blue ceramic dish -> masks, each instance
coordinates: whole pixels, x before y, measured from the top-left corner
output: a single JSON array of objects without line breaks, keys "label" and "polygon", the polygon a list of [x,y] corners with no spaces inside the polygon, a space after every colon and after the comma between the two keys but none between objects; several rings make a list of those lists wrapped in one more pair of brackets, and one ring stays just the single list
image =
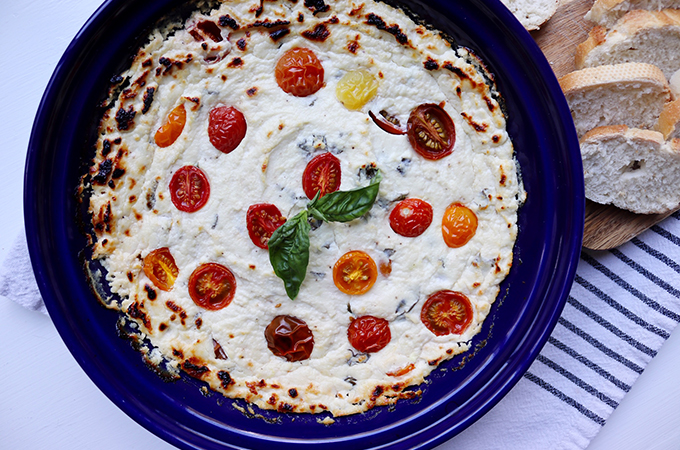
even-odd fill
[{"label": "blue ceramic dish", "polygon": [[261,448],[291,449],[318,448],[431,448],[463,430],[496,404],[523,375],[542,347],[558,319],[573,280],[581,245],[584,211],[584,189],[578,143],[567,105],[550,67],[528,33],[497,0],[442,1],[400,0],[426,21],[456,39],[459,44],[474,49],[495,75],[507,109],[508,129],[514,143],[529,199],[520,211],[515,263],[481,332],[473,341],[474,356],[461,366],[462,355],[447,362],[431,374],[418,401],[403,401],[392,408],[376,408],[364,414],[338,418],[332,426],[321,425],[313,415],[283,415],[268,411],[260,412],[267,420],[245,416],[219,394],[204,396],[199,390],[199,382],[188,378],[168,384],[145,365],[140,355],[116,331],[117,314],[100,306],[90,290],[78,256],[87,245],[78,223],[78,204],[75,193],[96,129],[97,106],[105,94],[109,78],[122,70],[152,24],[169,11],[187,7],[182,0],[108,0],[89,20],[70,45],[55,70],[38,111],[30,141],[25,178],[25,221],[33,268],[47,308],[63,340],[86,373],[109,398],[141,425],[174,445],[188,449]]}]

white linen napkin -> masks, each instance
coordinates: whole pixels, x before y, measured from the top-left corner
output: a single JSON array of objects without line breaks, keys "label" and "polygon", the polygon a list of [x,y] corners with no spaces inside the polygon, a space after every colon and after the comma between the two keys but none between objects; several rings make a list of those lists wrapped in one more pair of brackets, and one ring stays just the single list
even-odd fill
[{"label": "white linen napkin", "polygon": [[[611,251],[582,253],[575,280],[562,315],[548,342],[526,374],[500,403],[473,425],[451,440],[439,446],[436,450],[450,450],[461,448],[477,448],[487,450],[585,449],[606,421],[680,320],[680,211],[625,245]],[[46,313],[30,265],[25,236],[21,233],[0,270],[0,293],[26,307]]]}]

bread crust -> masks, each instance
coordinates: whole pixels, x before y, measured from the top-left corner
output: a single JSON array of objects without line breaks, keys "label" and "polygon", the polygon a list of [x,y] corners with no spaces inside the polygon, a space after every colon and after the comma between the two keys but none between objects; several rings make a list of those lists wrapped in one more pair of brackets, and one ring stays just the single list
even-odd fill
[{"label": "bread crust", "polygon": [[662,71],[657,67],[651,64],[641,63],[624,63],[613,65],[604,65],[578,70],[565,75],[558,80],[561,87],[565,95],[569,94],[581,89],[592,88],[614,83],[643,83],[654,86],[663,91],[667,92],[668,98],[670,98],[670,88],[666,79]]},{"label": "bread crust", "polygon": [[675,0],[596,0],[591,8],[585,16],[585,19],[606,27],[612,27],[626,12],[634,10],[642,10],[657,11],[661,9],[676,8],[680,8],[680,4]]},{"label": "bread crust", "polygon": [[660,115],[657,129],[663,134],[664,138],[668,140],[672,138],[680,138],[680,98],[673,101],[666,103]]}]

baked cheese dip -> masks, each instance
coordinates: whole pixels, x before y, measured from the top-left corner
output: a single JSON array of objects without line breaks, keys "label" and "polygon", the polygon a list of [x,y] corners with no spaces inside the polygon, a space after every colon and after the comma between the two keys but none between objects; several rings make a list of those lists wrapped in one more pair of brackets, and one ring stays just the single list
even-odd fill
[{"label": "baked cheese dip", "polygon": [[420,395],[418,384],[441,362],[468,350],[512,265],[518,208],[525,196],[493,79],[470,49],[456,48],[438,32],[416,23],[400,10],[375,1],[243,0],[201,6],[183,23],[159,27],[135,56],[130,68],[115,78],[99,128],[95,157],[81,184],[92,227],[92,259],[105,268],[100,282],[113,293],[106,306],[119,310],[146,343],[145,357],[152,363],[198,378],[223,395],[282,412],[352,414]]}]

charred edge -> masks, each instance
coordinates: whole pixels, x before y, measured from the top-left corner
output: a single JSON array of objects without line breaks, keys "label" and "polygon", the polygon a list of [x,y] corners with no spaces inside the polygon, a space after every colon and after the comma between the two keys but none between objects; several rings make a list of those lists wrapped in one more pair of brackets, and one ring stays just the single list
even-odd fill
[{"label": "charred edge", "polygon": [[148,300],[154,300],[157,298],[157,294],[155,290],[150,286],[147,284],[145,284],[144,288],[146,292]]},{"label": "charred edge", "polygon": [[391,34],[396,38],[397,42],[403,45],[408,44],[408,38],[401,30],[398,25],[394,24],[388,26],[384,20],[379,16],[373,13],[369,13],[367,17],[366,24],[374,26],[378,29],[387,32]]},{"label": "charred edge", "polygon": [[239,29],[240,25],[236,22],[237,21],[227,14],[226,15],[220,16],[218,20],[220,26],[227,27],[228,27],[235,31]]},{"label": "charred edge", "polygon": [[233,381],[230,375],[227,371],[219,371],[217,374],[218,378],[220,379],[221,385],[224,389],[227,389],[229,385],[233,384]]},{"label": "charred edge", "polygon": [[149,110],[153,101],[156,88],[154,87],[148,87],[145,92],[143,96],[143,108],[141,112],[142,114],[146,114]]},{"label": "charred edge", "polygon": [[384,387],[379,385],[374,389],[374,390],[371,395],[371,400],[374,401],[383,394],[384,390]]},{"label": "charred edge", "polygon": [[491,99],[486,96],[483,96],[484,99],[490,112],[494,112],[496,106],[495,105],[492,101]]},{"label": "charred edge", "polygon": [[313,30],[307,30],[302,32],[301,35],[307,39],[312,41],[323,42],[330,36],[330,32],[325,24],[317,24]]},{"label": "charred edge", "polygon": [[275,42],[276,42],[290,33],[290,30],[287,28],[281,28],[279,29],[270,31],[269,35],[271,39]]},{"label": "charred edge", "polygon": [[106,159],[100,163],[98,167],[98,171],[96,175],[92,177],[92,182],[95,184],[103,185],[107,183],[108,178],[112,171],[113,163],[112,159]]},{"label": "charred edge", "polygon": [[194,358],[192,358],[183,362],[182,367],[189,375],[195,378],[202,378],[206,373],[211,372],[209,368],[205,366],[197,364],[193,362]]},{"label": "charred edge", "polygon": [[293,406],[287,403],[283,402],[279,404],[278,408],[278,412],[284,412],[286,413],[293,412],[294,408]]},{"label": "charred edge", "polygon": [[430,57],[428,57],[426,61],[423,64],[425,69],[430,71],[439,69],[439,65],[437,61],[436,61]]},{"label": "charred edge", "polygon": [[461,80],[465,79],[469,79],[469,76],[461,69],[452,65],[450,62],[445,62],[443,66],[446,69],[452,72],[458,76]]},{"label": "charred edge", "polygon": [[140,306],[139,302],[135,302],[130,305],[127,311],[128,315],[132,318],[141,320],[144,325],[147,329],[151,329],[151,324],[149,319],[145,311]]},{"label": "charred edge", "polygon": [[305,0],[304,3],[305,7],[306,7],[312,11],[313,15],[320,13],[326,12],[330,10],[330,6],[325,3],[324,0]]},{"label": "charred edge", "polygon": [[122,106],[117,112],[115,118],[117,125],[119,131],[124,131],[129,129],[133,123],[136,112],[131,105],[126,111]]}]

